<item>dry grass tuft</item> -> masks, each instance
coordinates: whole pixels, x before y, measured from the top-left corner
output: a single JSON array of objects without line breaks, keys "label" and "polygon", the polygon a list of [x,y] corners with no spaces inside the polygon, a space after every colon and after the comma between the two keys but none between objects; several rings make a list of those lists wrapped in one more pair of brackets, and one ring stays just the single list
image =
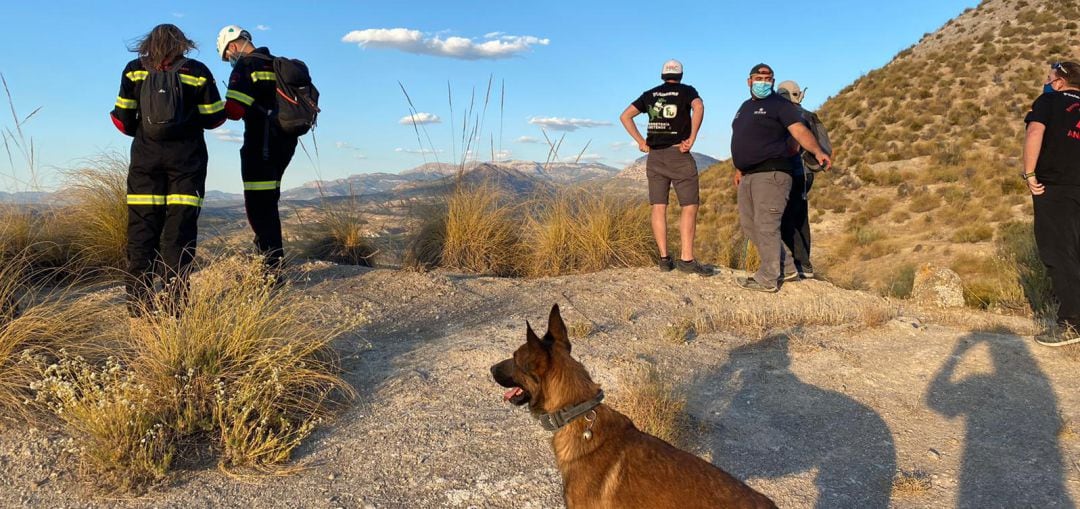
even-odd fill
[{"label": "dry grass tuft", "polygon": [[788,330],[813,326],[841,326],[874,327],[882,325],[896,316],[897,312],[884,299],[863,299],[856,301],[833,298],[817,298],[798,302],[764,299],[751,305],[741,306],[717,306],[694,322],[699,333],[725,331],[748,337],[765,337],[771,330]]},{"label": "dry grass tuft", "polygon": [[66,238],[70,239],[75,257],[74,262],[78,267],[96,269],[126,269],[126,255],[128,216],[126,204],[128,161],[123,155],[116,153],[104,153],[88,160],[80,167],[66,172],[66,183],[64,194],[68,201],[60,222]]},{"label": "dry grass tuft", "polygon": [[568,328],[568,333],[571,337],[579,339],[587,338],[599,330],[596,324],[587,320],[585,321],[575,322],[570,324]]},{"label": "dry grass tuft", "polygon": [[696,334],[699,329],[695,321],[690,318],[683,317],[668,325],[663,334],[663,337],[665,341],[679,345],[689,342]]},{"label": "dry grass tuft", "polygon": [[685,414],[686,398],[680,394],[672,380],[665,376],[653,365],[635,372],[623,385],[624,389],[618,393],[613,404],[615,408],[629,417],[639,429],[675,445],[685,436],[687,418]]},{"label": "dry grass tuft", "polygon": [[25,403],[34,397],[29,385],[39,377],[32,358],[55,358],[62,347],[75,352],[89,349],[95,336],[100,310],[85,302],[73,299],[73,285],[48,290],[35,281],[32,258],[28,256],[0,257],[0,415],[28,420],[33,418],[33,406]]},{"label": "dry grass tuft", "polygon": [[138,491],[164,479],[176,452],[174,432],[162,417],[169,412],[166,403],[130,369],[124,368],[116,358],[111,357],[100,368],[78,356],[70,356],[65,350],[58,361],[41,370],[42,380],[31,385],[37,392],[37,400],[48,406],[63,423],[67,433],[74,441],[80,457],[80,473],[98,488],[110,493]]},{"label": "dry grass tuft", "polygon": [[525,222],[523,241],[523,273],[530,276],[549,276],[597,271],[610,267],[644,266],[651,263],[654,251],[652,235],[649,226],[649,211],[647,207],[635,202],[599,196],[581,190],[560,193],[552,198],[538,198],[531,203],[535,210]]},{"label": "dry grass tuft", "polygon": [[218,260],[193,277],[188,298],[177,317],[162,313],[127,322],[112,317],[101,341],[117,354],[102,363],[87,361],[82,356],[64,353],[56,360],[38,355],[36,366],[43,379],[35,385],[37,400],[47,404],[57,415],[80,452],[83,470],[102,488],[112,492],[137,491],[164,477],[174,456],[182,453],[184,447],[205,447],[208,441],[220,454],[220,467],[226,471],[278,472],[284,469],[294,450],[334,408],[335,404],[355,393],[338,375],[338,363],[330,342],[360,323],[362,316],[328,316],[319,301],[305,298],[286,283],[277,286],[266,278],[259,260],[236,257]]},{"label": "dry grass tuft", "polygon": [[370,238],[364,234],[367,222],[361,209],[358,196],[352,195],[338,204],[325,199],[317,221],[304,225],[305,255],[312,258],[330,261],[341,264],[372,266],[372,259],[376,251]]},{"label": "dry grass tuft", "polygon": [[1058,419],[1059,423],[1059,426],[1056,434],[1059,439],[1064,441],[1069,440],[1069,441],[1074,440],[1077,436],[1077,432],[1071,420],[1061,412],[1059,411]]},{"label": "dry grass tuft", "polygon": [[518,265],[518,255],[519,227],[515,217],[517,209],[504,194],[492,185],[467,186],[461,185],[454,189],[446,201],[445,207],[439,207],[426,217],[411,245],[409,257],[410,265],[426,267],[440,266],[469,272],[505,276],[515,275]]},{"label": "dry grass tuft", "polygon": [[924,472],[914,470],[910,471],[900,470],[894,477],[892,487],[894,495],[899,496],[914,496],[924,494],[932,488],[932,481],[930,475]]}]

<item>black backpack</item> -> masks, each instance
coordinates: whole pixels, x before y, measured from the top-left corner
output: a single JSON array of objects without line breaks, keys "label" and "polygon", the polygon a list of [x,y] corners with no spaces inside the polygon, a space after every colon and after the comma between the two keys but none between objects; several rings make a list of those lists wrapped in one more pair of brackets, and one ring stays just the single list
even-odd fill
[{"label": "black backpack", "polygon": [[321,111],[318,106],[319,92],[313,83],[307,66],[303,61],[284,57],[270,57],[257,53],[251,53],[252,56],[272,60],[276,82],[275,107],[271,115],[278,129],[285,135],[299,137],[309,132],[317,123],[317,115]]},{"label": "black backpack", "polygon": [[[816,113],[804,110],[805,112],[804,117],[809,129],[814,136],[818,144],[825,153],[831,157],[832,153],[832,146],[826,128]],[[802,156],[804,167],[812,172],[819,172],[825,169],[812,154],[804,150]]]},{"label": "black backpack", "polygon": [[166,71],[158,70],[144,62],[148,74],[141,86],[139,102],[139,114],[143,133],[151,139],[160,141],[180,139],[190,132],[193,109],[185,104],[179,70],[189,59],[181,58]]}]

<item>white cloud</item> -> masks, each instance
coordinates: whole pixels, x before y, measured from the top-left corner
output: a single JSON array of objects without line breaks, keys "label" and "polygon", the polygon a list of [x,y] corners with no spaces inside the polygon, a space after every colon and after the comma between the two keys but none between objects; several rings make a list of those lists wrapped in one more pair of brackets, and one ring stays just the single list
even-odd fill
[{"label": "white cloud", "polygon": [[636,142],[628,141],[616,141],[618,142],[613,142],[609,145],[612,149],[619,150],[637,146]]},{"label": "white cloud", "polygon": [[402,28],[373,28],[375,29],[354,30],[343,36],[342,42],[359,44],[362,48],[392,49],[410,53],[469,60],[509,58],[529,50],[536,45],[545,46],[550,43],[550,39],[531,36],[521,36],[505,35],[500,32],[492,32],[484,35],[486,40],[480,41],[469,38],[454,36],[429,35],[417,30]]},{"label": "white cloud", "polygon": [[177,19],[184,18],[186,15],[186,13],[180,12],[172,12],[171,15],[175,18],[179,18]]},{"label": "white cloud", "polygon": [[260,31],[267,31],[271,30],[271,27],[266,25],[261,24],[257,24],[255,28]]},{"label": "white cloud", "polygon": [[[395,148],[395,152],[400,153],[404,153],[420,155],[429,155],[434,154],[430,149],[408,149],[399,147]],[[434,153],[443,153],[443,149],[436,149]]]},{"label": "white cloud", "polygon": [[528,136],[522,136],[518,138],[517,137],[516,142],[519,143],[533,144],[540,143],[540,140],[534,137]]},{"label": "white cloud", "polygon": [[570,160],[577,160],[584,163],[597,162],[607,158],[599,154],[592,153],[588,153],[580,156],[579,158],[575,156]]},{"label": "white cloud", "polygon": [[504,161],[512,159],[512,151],[507,149],[503,149],[505,150],[498,151],[494,153],[494,160],[499,161]]},{"label": "white cloud", "polygon": [[600,121],[589,119],[566,118],[552,117],[534,117],[529,120],[529,124],[539,125],[553,130],[564,131],[574,131],[580,128],[587,128],[605,126],[609,126],[613,124],[608,121]]},{"label": "white cloud", "polygon": [[353,157],[360,160],[367,159],[367,156],[360,151],[360,149],[347,142],[343,141],[335,141],[335,147],[342,150],[346,150],[354,152]]},{"label": "white cloud", "polygon": [[404,125],[413,125],[414,121],[417,124],[430,124],[441,123],[441,118],[435,114],[424,112],[419,112],[403,117],[399,120],[399,124]]},{"label": "white cloud", "polygon": [[222,142],[235,143],[243,143],[243,133],[222,127],[212,131],[215,138]]}]

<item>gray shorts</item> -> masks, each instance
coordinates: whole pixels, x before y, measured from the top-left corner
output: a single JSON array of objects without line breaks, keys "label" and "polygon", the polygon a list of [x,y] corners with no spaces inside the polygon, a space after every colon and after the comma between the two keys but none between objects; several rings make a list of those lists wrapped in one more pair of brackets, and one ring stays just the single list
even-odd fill
[{"label": "gray shorts", "polygon": [[674,187],[680,206],[699,205],[699,182],[698,171],[695,160],[690,153],[682,153],[677,145],[666,148],[650,150],[647,157],[646,166],[646,174],[648,182],[649,200],[651,204],[668,204],[669,188]]}]

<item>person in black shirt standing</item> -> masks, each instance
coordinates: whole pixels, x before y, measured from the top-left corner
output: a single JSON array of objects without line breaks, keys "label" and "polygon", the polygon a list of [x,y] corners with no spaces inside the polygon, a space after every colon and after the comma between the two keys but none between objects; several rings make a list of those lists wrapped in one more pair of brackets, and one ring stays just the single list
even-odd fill
[{"label": "person in black shirt standing", "polygon": [[[620,121],[642,151],[647,153],[646,168],[651,208],[651,225],[660,255],[659,268],[666,272],[678,267],[680,271],[703,275],[711,275],[711,271],[695,260],[693,250],[699,199],[698,169],[691,152],[701,125],[704,113],[703,101],[693,87],[681,83],[683,72],[683,65],[678,60],[670,60],[663,65],[661,74],[662,84],[645,92],[621,113]],[[682,209],[679,222],[681,244],[680,259],[674,264],[668,251],[666,216],[669,190],[673,186]],[[646,111],[649,116],[647,139],[642,137],[633,121],[634,117]]]},{"label": "person in black shirt standing", "polygon": [[[800,277],[790,256],[785,257],[780,232],[781,219],[787,204],[792,183],[792,159],[800,146],[810,152],[823,167],[831,167],[831,159],[822,150],[809,130],[804,124],[802,114],[794,104],[773,92],[774,72],[767,64],[758,64],[752,68],[747,82],[752,96],[741,105],[733,121],[731,149],[733,163],[736,169],[734,180],[738,190],[738,206],[742,231],[756,246],[761,261],[759,270],[750,278],[738,278],[737,283],[747,289],[768,292],[776,292],[781,279],[792,280]],[[782,258],[785,266],[781,274]]]},{"label": "person in black shirt standing", "polygon": [[1042,95],[1035,101],[1025,120],[1027,127],[1023,153],[1023,177],[1033,197],[1034,213],[1034,233],[1040,258],[1047,268],[1054,292],[1060,304],[1057,316],[1057,327],[1037,336],[1035,341],[1048,346],[1061,346],[1080,342],[1080,233],[1080,65],[1072,61],[1052,64],[1047,80],[1053,91]]},{"label": "person in black shirt standing", "polygon": [[128,274],[126,285],[129,314],[135,318],[155,309],[152,294],[155,276],[164,276],[172,309],[165,310],[177,315],[187,288],[187,276],[195,254],[199,217],[205,193],[208,159],[204,130],[218,127],[225,122],[224,107],[211,72],[203,63],[184,56],[197,46],[175,25],[163,24],[155,27],[130,50],[139,56],[128,63],[122,72],[120,90],[111,114],[112,123],[124,134],[132,137],[126,199],[128,214],[127,242]]},{"label": "person in black shirt standing", "polygon": [[223,61],[228,61],[233,67],[226,96],[225,111],[230,120],[244,120],[244,142],[240,150],[245,202],[248,220],[255,235],[254,242],[265,259],[268,268],[275,271],[281,268],[283,254],[283,243],[278,205],[282,177],[295,152],[299,138],[281,133],[275,122],[269,121],[276,107],[277,84],[272,55],[266,47],[254,47],[250,33],[235,25],[228,25],[219,32],[217,48]]}]

